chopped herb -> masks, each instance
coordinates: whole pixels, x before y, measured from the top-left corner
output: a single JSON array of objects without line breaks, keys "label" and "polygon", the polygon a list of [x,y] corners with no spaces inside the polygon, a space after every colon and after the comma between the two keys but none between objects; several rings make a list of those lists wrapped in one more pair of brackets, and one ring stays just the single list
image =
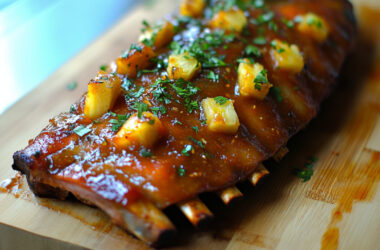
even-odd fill
[{"label": "chopped herb", "polygon": [[279,31],[278,30],[278,27],[276,23],[274,21],[270,21],[268,24],[268,28],[274,31],[275,32]]},{"label": "chopped herb", "polygon": [[187,144],[181,152],[181,154],[186,156],[190,156],[189,152],[191,152],[193,148],[192,145],[188,144]]},{"label": "chopped herb", "polygon": [[268,83],[267,74],[267,70],[264,69],[260,71],[257,75],[254,80],[255,85],[255,89],[259,90],[260,92],[261,90],[262,84]]},{"label": "chopped herb", "polygon": [[106,65],[101,65],[100,68],[100,70],[105,71],[107,70],[108,66]]},{"label": "chopped herb", "polygon": [[[248,64],[246,63],[254,64],[255,62],[256,61],[252,58],[251,57],[247,58],[241,58],[237,59],[237,62],[240,63],[245,63]],[[248,63],[247,60],[246,59],[248,59]]]},{"label": "chopped herb", "polygon": [[67,83],[67,87],[66,85],[67,90],[72,91],[76,88],[78,84],[76,83],[78,82],[72,82],[68,84]]},{"label": "chopped herb", "polygon": [[112,131],[117,132],[123,126],[126,121],[130,116],[128,113],[128,115],[124,115],[116,114],[112,112],[110,112],[111,115],[115,117],[115,115],[117,119],[110,119],[109,122],[112,126],[111,127]]},{"label": "chopped herb", "polygon": [[218,82],[219,80],[219,75],[215,73],[215,72],[211,70],[211,72],[210,70],[207,76],[207,78],[215,82]]},{"label": "chopped herb", "polygon": [[127,91],[135,84],[130,80],[126,78],[123,79],[122,88],[125,89]]},{"label": "chopped herb", "polygon": [[260,37],[257,37],[253,39],[253,43],[257,45],[265,45],[266,43],[266,38],[262,36],[258,36]]},{"label": "chopped herb", "polygon": [[255,8],[263,8],[264,6],[264,0],[254,0],[253,4]]},{"label": "chopped herb", "polygon": [[177,120],[174,120],[173,124],[176,124],[183,125],[183,123]]},{"label": "chopped herb", "polygon": [[184,168],[180,167],[181,168],[177,168],[177,174],[182,177],[185,175],[186,171]]},{"label": "chopped herb", "polygon": [[72,104],[70,107],[70,113],[74,113],[77,109],[75,104]]},{"label": "chopped herb", "polygon": [[137,52],[142,52],[143,49],[142,46],[137,45],[133,43],[131,46],[129,51],[134,50],[139,51]]},{"label": "chopped herb", "polygon": [[81,125],[73,129],[74,134],[75,133],[81,137],[90,132],[91,130],[90,128],[83,125]]},{"label": "chopped herb", "polygon": [[152,156],[153,155],[151,151],[147,150],[146,148],[142,148],[139,153],[141,153],[139,154],[143,157],[146,157],[147,158]]},{"label": "chopped herb", "polygon": [[200,147],[203,149],[205,148],[202,142],[198,140],[197,140],[194,138],[190,136],[189,138],[188,136],[189,140],[190,140],[195,143]]},{"label": "chopped herb", "polygon": [[269,12],[259,15],[256,20],[256,24],[261,24],[266,23],[270,21],[274,18],[274,12],[270,11]]},{"label": "chopped herb", "polygon": [[283,97],[281,93],[281,89],[279,87],[275,86],[274,86],[270,89],[270,93],[273,95],[277,102],[281,102],[283,101]]},{"label": "chopped herb", "polygon": [[140,87],[138,91],[134,92],[130,92],[129,95],[133,97],[138,98],[145,92],[145,88],[144,87]]},{"label": "chopped herb", "polygon": [[137,73],[137,77],[141,77],[143,75],[141,74],[151,73],[155,73],[159,71],[159,69],[157,68],[153,69],[146,69],[138,70]]},{"label": "chopped herb", "polygon": [[180,79],[169,85],[175,90],[175,91],[177,95],[184,99],[184,104],[187,109],[191,113],[195,110],[199,109],[199,105],[197,101],[195,100],[191,100],[192,97],[197,94],[200,89],[192,84],[191,82],[186,81],[182,79]]},{"label": "chopped herb", "polygon": [[306,23],[310,26],[314,26],[318,28],[322,28],[322,26],[323,26],[321,21],[315,17],[310,15],[309,14],[306,18]]},{"label": "chopped herb", "polygon": [[218,97],[214,97],[214,101],[218,104],[220,105],[224,105],[229,99],[225,97],[221,96],[216,96]]},{"label": "chopped herb", "polygon": [[273,40],[270,42],[270,46],[275,49],[276,49],[277,44],[275,40]]},{"label": "chopped herb", "polygon": [[260,57],[261,55],[260,49],[257,47],[252,45],[248,45],[245,49],[245,55],[249,56],[253,56]]},{"label": "chopped herb", "polygon": [[283,23],[289,28],[293,28],[294,26],[294,22],[291,20],[287,20],[289,19],[282,18],[281,21]]},{"label": "chopped herb", "polygon": [[193,126],[192,128],[197,134],[199,132],[199,128],[197,126]]},{"label": "chopped herb", "polygon": [[155,119],[150,119],[148,122],[149,125],[153,125],[155,123]]},{"label": "chopped herb", "polygon": [[295,169],[295,173],[297,177],[303,179],[303,182],[310,180],[314,172],[314,169],[315,165],[314,165],[317,160],[318,159],[314,156],[313,156],[306,162],[303,168],[297,168]]},{"label": "chopped herb", "polygon": [[135,108],[137,110],[138,114],[138,118],[141,119],[142,119],[142,115],[144,111],[145,112],[149,110],[148,107],[149,106],[145,103],[141,102],[136,102],[133,108]]}]

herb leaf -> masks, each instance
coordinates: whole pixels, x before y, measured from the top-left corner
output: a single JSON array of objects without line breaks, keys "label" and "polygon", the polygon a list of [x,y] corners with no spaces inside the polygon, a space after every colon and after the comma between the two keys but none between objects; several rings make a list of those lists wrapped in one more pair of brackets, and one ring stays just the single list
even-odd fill
[{"label": "herb leaf", "polygon": [[81,125],[73,129],[74,134],[75,133],[81,137],[90,132],[91,130],[90,128],[83,125]]},{"label": "herb leaf", "polygon": [[220,105],[224,105],[229,99],[225,97],[221,96],[216,96],[218,97],[214,97],[214,101],[218,104]]},{"label": "herb leaf", "polygon": [[186,156],[190,156],[190,155],[189,151],[190,153],[193,149],[193,146],[189,144],[187,144],[181,152],[181,154]]},{"label": "herb leaf", "polygon": [[145,148],[142,148],[139,153],[140,153],[141,156],[144,157],[148,158],[149,157],[153,156],[153,153]]},{"label": "herb leaf", "polygon": [[66,90],[73,91],[75,88],[76,90],[77,84],[78,86],[77,82],[72,82],[68,84],[67,84],[66,88],[68,89]]},{"label": "herb leaf", "polygon": [[276,100],[276,101],[281,102],[283,101],[283,97],[281,93],[281,89],[279,87],[275,86],[273,86],[270,90],[270,92],[274,97]]}]

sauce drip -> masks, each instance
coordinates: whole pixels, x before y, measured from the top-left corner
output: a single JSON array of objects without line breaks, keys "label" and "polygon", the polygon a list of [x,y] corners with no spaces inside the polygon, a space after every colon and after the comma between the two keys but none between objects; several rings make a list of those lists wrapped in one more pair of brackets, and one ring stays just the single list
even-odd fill
[{"label": "sauce drip", "polygon": [[0,192],[12,194],[13,195],[17,198],[24,198],[28,200],[30,200],[32,196],[32,194],[27,190],[23,176],[21,173],[17,172],[14,176],[1,182],[0,183]]},{"label": "sauce drip", "polygon": [[343,213],[351,213],[354,202],[363,201],[370,201],[373,197],[374,191],[376,190],[380,177],[380,152],[371,152],[372,155],[370,161],[366,164],[360,164],[359,166],[351,165],[346,169],[346,173],[351,173],[342,186],[342,190],[345,190],[339,199],[335,208],[332,213],[331,219],[327,229],[322,238],[321,245],[321,249],[326,250],[337,249],[339,241],[339,223],[343,218]]}]

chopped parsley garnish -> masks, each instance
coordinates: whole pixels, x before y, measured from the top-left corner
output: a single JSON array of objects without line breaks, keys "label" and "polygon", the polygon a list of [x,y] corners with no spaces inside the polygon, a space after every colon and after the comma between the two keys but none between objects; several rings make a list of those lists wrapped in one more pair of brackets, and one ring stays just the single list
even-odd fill
[{"label": "chopped parsley garnish", "polygon": [[143,49],[142,46],[137,45],[133,43],[131,46],[129,51],[134,50],[139,51],[137,52],[142,52]]},{"label": "chopped parsley garnish", "polygon": [[[239,63],[245,63],[248,64],[246,63],[254,64],[255,62],[256,61],[252,58],[250,57],[248,58],[238,58],[237,61]],[[245,60],[248,59],[248,62]]]},{"label": "chopped parsley garnish", "polygon": [[293,28],[294,26],[294,22],[291,20],[287,20],[289,19],[282,18],[281,21],[283,23],[289,28]]},{"label": "chopped parsley garnish", "polygon": [[260,71],[257,75],[254,80],[255,85],[255,89],[259,90],[260,92],[261,90],[262,84],[268,83],[267,74],[267,70],[264,69]]},{"label": "chopped parsley garnish", "polygon": [[137,109],[138,114],[138,118],[141,119],[142,119],[142,115],[144,111],[145,112],[149,110],[148,105],[146,103],[140,102],[136,102],[133,107],[136,111]]},{"label": "chopped parsley garnish", "polygon": [[77,109],[76,105],[74,104],[73,103],[70,107],[70,113],[74,113]]},{"label": "chopped parsley garnish", "polygon": [[225,97],[221,96],[216,96],[218,97],[214,97],[214,101],[218,104],[220,105],[224,105],[229,99]]},{"label": "chopped parsley garnish", "polygon": [[181,152],[181,154],[186,156],[190,156],[190,152],[193,150],[193,146],[189,144],[187,144]]},{"label": "chopped parsley garnish", "polygon": [[322,24],[321,20],[320,20],[313,16],[309,15],[306,18],[306,23],[310,26],[314,26],[318,28],[322,28],[323,24]]},{"label": "chopped parsley garnish", "polygon": [[66,88],[68,89],[66,90],[73,91],[75,88],[76,90],[77,84],[78,86],[77,82],[72,82],[68,84],[67,84]]},{"label": "chopped parsley garnish", "polygon": [[303,179],[303,182],[310,180],[314,172],[315,162],[316,164],[317,158],[314,156],[313,156],[306,162],[303,168],[297,168],[295,169],[295,173],[298,178]]},{"label": "chopped parsley garnish", "polygon": [[130,90],[131,87],[134,86],[134,83],[130,80],[126,78],[125,79],[124,77],[123,82],[121,87],[127,91]]},{"label": "chopped parsley garnish", "polygon": [[116,132],[119,131],[119,130],[130,116],[128,113],[128,115],[124,115],[116,114],[112,112],[110,112],[111,115],[115,117],[116,115],[116,119],[110,119],[109,122],[112,126],[111,127],[112,131]]},{"label": "chopped parsley garnish", "polygon": [[102,65],[99,67],[101,69],[99,70],[106,71],[108,67],[107,65]]},{"label": "chopped parsley garnish", "polygon": [[276,23],[274,21],[270,21],[268,24],[268,28],[274,31],[275,32],[279,31],[278,30],[278,27]]},{"label": "chopped parsley garnish", "polygon": [[208,76],[207,74],[207,78],[215,82],[218,82],[219,80],[219,74],[217,74],[213,71],[209,71]]},{"label": "chopped parsley garnish", "polygon": [[218,55],[214,49],[224,45],[236,37],[229,35],[225,35],[225,31],[218,30],[211,33],[204,32],[197,38],[189,44],[181,44],[176,41],[171,42],[169,47],[174,54],[181,54],[187,52],[191,56],[195,58],[202,63],[202,68],[222,67],[227,65],[224,61],[225,55]]},{"label": "chopped parsley garnish", "polygon": [[260,57],[261,56],[261,52],[259,48],[255,46],[251,45],[248,45],[245,49],[244,54],[245,52],[245,55],[249,56],[253,56]]},{"label": "chopped parsley garnish", "polygon": [[148,158],[149,157],[153,156],[153,153],[145,148],[142,148],[139,153],[140,153],[141,156],[144,157]]},{"label": "chopped parsley garnish", "polygon": [[193,126],[192,128],[197,134],[199,132],[199,128],[197,126]]},{"label": "chopped parsley garnish", "polygon": [[265,45],[266,43],[266,38],[262,36],[259,36],[253,39],[253,43],[257,45]]},{"label": "chopped parsley garnish", "polygon": [[190,140],[195,143],[200,147],[203,149],[205,148],[202,142],[198,140],[197,140],[194,138],[190,136],[189,138],[188,136],[189,140]]},{"label": "chopped parsley garnish", "polygon": [[186,171],[184,168],[180,167],[181,168],[177,168],[177,174],[182,177],[185,175]]},{"label": "chopped parsley garnish", "polygon": [[77,135],[81,137],[90,132],[91,132],[91,129],[90,128],[83,125],[81,125],[73,129],[73,132],[77,134]]},{"label": "chopped parsley garnish", "polygon": [[270,93],[273,95],[277,102],[281,102],[283,101],[283,97],[281,93],[281,89],[279,87],[275,86],[274,86],[270,89]]},{"label": "chopped parsley garnish", "polygon": [[270,22],[274,17],[274,12],[270,11],[268,12],[267,12],[258,16],[256,20],[256,24],[262,24]]},{"label": "chopped parsley garnish", "polygon": [[172,98],[168,92],[167,91],[167,87],[163,85],[171,82],[171,80],[167,80],[157,79],[154,84],[151,84],[153,97],[157,99],[157,100],[166,104],[168,104],[171,102],[171,98]]},{"label": "chopped parsley garnish", "polygon": [[139,98],[145,91],[145,88],[144,87],[140,87],[138,91],[134,92],[130,92],[129,95],[135,98]]},{"label": "chopped parsley garnish", "polygon": [[200,89],[192,84],[191,82],[186,81],[182,79],[180,79],[175,81],[175,82],[170,84],[171,87],[175,90],[176,94],[184,100],[184,104],[187,109],[191,113],[195,110],[199,110],[199,105],[197,101],[196,100],[192,100],[192,97],[197,94]]}]

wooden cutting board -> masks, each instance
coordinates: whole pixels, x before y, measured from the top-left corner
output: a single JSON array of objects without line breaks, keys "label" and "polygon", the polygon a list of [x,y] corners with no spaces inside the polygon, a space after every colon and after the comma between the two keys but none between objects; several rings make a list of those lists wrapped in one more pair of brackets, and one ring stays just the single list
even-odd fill
[{"label": "wooden cutting board", "polygon": [[[359,17],[362,37],[357,50],[346,67],[340,85],[322,107],[319,117],[289,143],[290,152],[280,164],[268,163],[272,173],[258,188],[242,185],[246,198],[227,208],[210,195],[214,202],[209,203],[217,218],[206,228],[194,230],[182,215],[172,208],[171,215],[178,222],[179,234],[176,245],[170,248],[202,249],[321,249],[380,249],[380,152],[380,4],[379,0],[365,1],[356,0],[355,5]],[[17,176],[11,168],[13,152],[26,146],[28,139],[36,136],[47,123],[49,118],[66,109],[85,92],[88,80],[97,73],[99,66],[112,60],[138,38],[141,19],[155,20],[178,8],[178,1],[160,0],[148,6],[142,5],[132,11],[116,26],[65,65],[29,94],[0,116],[0,144],[0,181],[4,180],[1,185],[7,188],[0,192],[0,249],[80,249],[84,248],[105,249],[127,248],[134,249],[143,249],[148,247],[112,224],[103,212],[75,202],[36,198],[28,189],[23,178]],[[302,167],[310,156],[316,156],[315,172],[310,181],[304,182],[293,175],[294,166]],[[78,82],[78,87],[71,92],[66,86],[74,81]]]}]

